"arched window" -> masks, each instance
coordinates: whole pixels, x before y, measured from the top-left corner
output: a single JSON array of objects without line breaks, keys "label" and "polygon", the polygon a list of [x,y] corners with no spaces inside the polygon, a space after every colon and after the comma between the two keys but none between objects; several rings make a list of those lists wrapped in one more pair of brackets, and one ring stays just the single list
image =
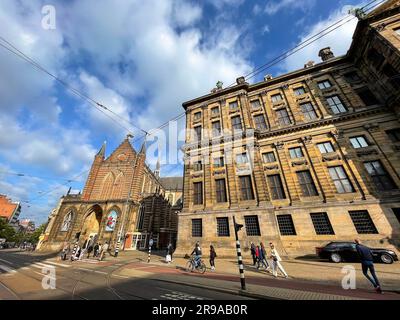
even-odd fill
[{"label": "arched window", "polygon": [[108,232],[114,231],[116,224],[118,215],[116,211],[114,210],[111,210],[107,216],[105,226],[105,231],[110,231]]},{"label": "arched window", "polygon": [[112,199],[118,199],[122,198],[122,192],[124,185],[124,177],[122,172],[120,172],[116,177],[115,179],[114,186],[112,193]]},{"label": "arched window", "polygon": [[60,231],[65,232],[69,230],[72,224],[73,212],[71,211],[70,210],[66,216],[65,216],[62,224],[61,229]]},{"label": "arched window", "polygon": [[101,199],[106,199],[110,197],[112,192],[114,181],[114,176],[111,172],[104,178],[101,191]]}]

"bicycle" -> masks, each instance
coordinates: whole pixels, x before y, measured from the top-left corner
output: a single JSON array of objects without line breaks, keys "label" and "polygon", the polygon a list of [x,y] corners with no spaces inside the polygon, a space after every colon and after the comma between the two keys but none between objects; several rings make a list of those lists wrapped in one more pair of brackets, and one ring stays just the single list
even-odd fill
[{"label": "bicycle", "polygon": [[187,262],[186,269],[187,272],[194,272],[192,271],[197,270],[202,274],[204,274],[206,270],[206,266],[204,262],[200,259],[197,264],[197,267],[196,264],[194,257],[191,257],[189,261]]}]

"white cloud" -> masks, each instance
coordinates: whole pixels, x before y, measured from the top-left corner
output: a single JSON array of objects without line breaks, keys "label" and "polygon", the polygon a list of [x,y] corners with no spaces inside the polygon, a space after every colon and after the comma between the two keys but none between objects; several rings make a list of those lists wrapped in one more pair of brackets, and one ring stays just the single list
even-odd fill
[{"label": "white cloud", "polygon": [[264,25],[262,29],[262,33],[263,35],[270,32],[270,28],[269,25]]},{"label": "white cloud", "polygon": [[[350,46],[355,28],[357,24],[357,19],[353,19],[339,28],[312,43],[303,49],[288,57],[285,61],[283,68],[285,72],[295,70],[303,67],[305,63],[311,60],[317,62],[321,61],[318,55],[319,50],[325,47],[330,47],[335,56],[345,55]],[[350,6],[345,6],[338,9],[331,13],[328,18],[317,23],[308,28],[307,32],[300,37],[299,43],[333,24],[345,16]]]},{"label": "white cloud", "polygon": [[265,7],[264,10],[268,15],[273,15],[280,11],[284,10],[289,11],[299,10],[304,12],[308,10],[315,5],[315,0],[304,0],[300,1],[296,0],[276,0],[272,1],[268,1],[268,2]]}]

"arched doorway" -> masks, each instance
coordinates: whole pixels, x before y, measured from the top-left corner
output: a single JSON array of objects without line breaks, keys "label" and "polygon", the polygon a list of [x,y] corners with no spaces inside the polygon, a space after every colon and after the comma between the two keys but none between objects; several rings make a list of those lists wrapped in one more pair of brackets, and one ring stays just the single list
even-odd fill
[{"label": "arched doorway", "polygon": [[89,209],[85,216],[81,231],[81,238],[84,243],[88,243],[86,242],[91,239],[92,243],[96,242],[99,234],[100,229],[100,225],[102,220],[103,211],[99,205],[95,205]]}]

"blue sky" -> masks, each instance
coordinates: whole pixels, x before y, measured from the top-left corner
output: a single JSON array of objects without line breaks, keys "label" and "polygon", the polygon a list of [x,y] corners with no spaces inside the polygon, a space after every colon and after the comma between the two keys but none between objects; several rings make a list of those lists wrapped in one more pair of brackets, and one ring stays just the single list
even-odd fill
[{"label": "blue sky", "polygon": [[[317,0],[271,0],[265,1],[249,0],[191,1],[187,0],[109,1],[84,0],[51,2],[56,10],[56,28],[48,31],[42,27],[42,7],[49,2],[38,0],[1,0],[0,5],[0,20],[3,27],[0,34],[18,48],[74,87],[108,107],[128,121],[146,130],[150,130],[182,112],[181,102],[208,93],[219,79],[229,86],[237,77],[245,74],[344,16],[350,6],[360,6],[363,2],[350,0],[335,1]],[[0,47],[0,192],[24,203],[21,216],[44,222],[60,196],[71,186],[74,191],[81,190],[94,155],[106,139],[108,154],[119,145],[127,132],[83,100],[76,97],[54,80]],[[318,49],[330,45],[336,55],[346,54],[356,23],[356,19],[250,81],[260,81],[266,73],[276,75],[302,67],[309,60],[319,61]],[[179,164],[163,164],[162,175],[181,175],[182,169]],[[152,168],[157,154],[148,154],[149,163]],[[130,128],[137,139],[142,134],[136,128]],[[67,180],[83,172],[82,176],[69,184]],[[179,119],[178,128],[183,129],[185,119]],[[18,177],[9,172],[23,173],[30,176]],[[134,147],[139,148],[142,141],[137,141]]]}]

